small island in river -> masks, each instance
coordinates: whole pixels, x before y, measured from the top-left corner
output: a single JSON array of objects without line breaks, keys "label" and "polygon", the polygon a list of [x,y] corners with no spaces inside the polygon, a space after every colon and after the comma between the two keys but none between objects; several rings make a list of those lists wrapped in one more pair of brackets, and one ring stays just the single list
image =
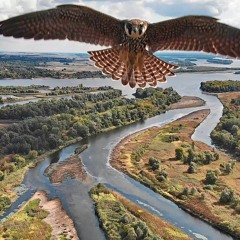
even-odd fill
[{"label": "small island in river", "polygon": [[78,155],[72,155],[67,159],[63,161],[49,165],[45,171],[45,175],[49,177],[52,184],[53,183],[60,183],[69,178],[76,179],[83,181],[88,181],[90,180],[82,164],[81,160]]}]

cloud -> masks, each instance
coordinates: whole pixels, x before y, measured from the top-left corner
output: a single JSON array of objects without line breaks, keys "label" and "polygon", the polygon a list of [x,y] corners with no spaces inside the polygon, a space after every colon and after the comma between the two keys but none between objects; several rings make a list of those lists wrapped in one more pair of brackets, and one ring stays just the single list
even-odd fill
[{"label": "cloud", "polygon": [[179,17],[185,15],[202,15],[217,16],[220,14],[227,8],[228,4],[228,0],[200,0],[202,1],[194,0],[181,0],[175,1],[171,0],[165,1],[167,0],[154,0],[147,3],[145,4],[157,13],[163,16],[172,17]]}]

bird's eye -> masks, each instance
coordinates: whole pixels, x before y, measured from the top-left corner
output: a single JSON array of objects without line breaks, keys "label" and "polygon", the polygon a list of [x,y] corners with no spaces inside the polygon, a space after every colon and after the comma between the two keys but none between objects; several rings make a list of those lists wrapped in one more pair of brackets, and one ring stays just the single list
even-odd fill
[{"label": "bird's eye", "polygon": [[127,23],[127,28],[132,28],[132,24],[131,23]]},{"label": "bird's eye", "polygon": [[141,29],[144,25],[143,23],[140,23],[140,24]]},{"label": "bird's eye", "polygon": [[131,35],[132,31],[132,24],[131,23],[127,23],[127,28],[130,35]]}]

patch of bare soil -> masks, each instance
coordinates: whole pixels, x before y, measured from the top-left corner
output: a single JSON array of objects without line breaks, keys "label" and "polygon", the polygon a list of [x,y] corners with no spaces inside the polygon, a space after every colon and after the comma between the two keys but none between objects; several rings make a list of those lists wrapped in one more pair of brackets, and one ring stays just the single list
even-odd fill
[{"label": "patch of bare soil", "polygon": [[40,199],[40,203],[39,206],[43,208],[45,210],[49,212],[49,215],[44,219],[43,220],[49,224],[51,226],[52,230],[52,235],[51,240],[58,240],[62,237],[60,236],[63,235],[67,238],[74,240],[79,240],[74,224],[71,218],[70,218],[62,207],[61,203],[59,199],[49,200],[47,197],[46,193],[43,191],[37,191],[29,201],[31,201],[35,199]]},{"label": "patch of bare soil", "polygon": [[60,183],[64,181],[65,179],[70,178],[78,179],[86,182],[90,181],[90,179],[87,174],[78,155],[74,155],[70,156],[67,160],[57,163],[51,164],[45,171],[45,175],[47,175],[50,179],[51,183]]},{"label": "patch of bare soil", "polygon": [[179,102],[172,104],[171,105],[171,109],[179,109],[186,108],[197,107],[205,105],[205,101],[202,99],[198,97],[192,96],[183,96]]}]

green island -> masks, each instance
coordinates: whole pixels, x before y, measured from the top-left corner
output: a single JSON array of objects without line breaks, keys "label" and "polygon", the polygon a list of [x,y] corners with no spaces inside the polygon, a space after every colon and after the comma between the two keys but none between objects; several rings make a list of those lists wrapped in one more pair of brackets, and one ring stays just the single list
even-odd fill
[{"label": "green island", "polygon": [[164,89],[160,88],[152,89],[145,89],[146,92],[150,91],[147,98],[137,99],[128,99],[122,96],[122,92],[110,87],[88,88],[86,92],[79,93],[79,88],[71,89],[71,92],[77,92],[72,98],[68,99],[40,100],[42,101],[20,105],[7,106],[0,109],[0,117],[4,122],[0,129],[0,212],[2,213],[18,195],[13,189],[22,182],[24,175],[28,168],[33,166],[36,162],[45,157],[50,153],[78,141],[83,138],[139,121],[143,120],[149,117],[157,115],[164,112],[169,108],[171,103],[177,102],[181,97],[171,88]]},{"label": "green island", "polygon": [[120,141],[113,151],[110,162],[113,167],[123,172],[174,202],[183,209],[237,238],[240,238],[240,212],[239,179],[240,163],[225,153],[209,146],[201,142],[194,142],[191,138],[195,128],[209,115],[209,109],[194,112],[173,122],[162,127],[153,127],[133,134]]},{"label": "green island", "polygon": [[211,93],[218,93],[229,92],[233,92],[240,91],[240,82],[238,81],[229,80],[225,81],[220,81],[214,80],[216,81],[211,81],[201,82],[200,90]]},{"label": "green island", "polygon": [[103,229],[107,239],[112,240],[131,240],[135,239],[150,240],[159,240],[163,239],[167,240],[174,239],[179,240],[183,240],[192,239],[183,232],[167,222],[156,216],[151,214],[142,208],[128,200],[124,197],[118,193],[105,187],[103,184],[99,183],[97,186],[93,187],[90,191],[90,195],[93,200],[95,204],[95,208],[97,216],[99,217],[100,225]]}]

